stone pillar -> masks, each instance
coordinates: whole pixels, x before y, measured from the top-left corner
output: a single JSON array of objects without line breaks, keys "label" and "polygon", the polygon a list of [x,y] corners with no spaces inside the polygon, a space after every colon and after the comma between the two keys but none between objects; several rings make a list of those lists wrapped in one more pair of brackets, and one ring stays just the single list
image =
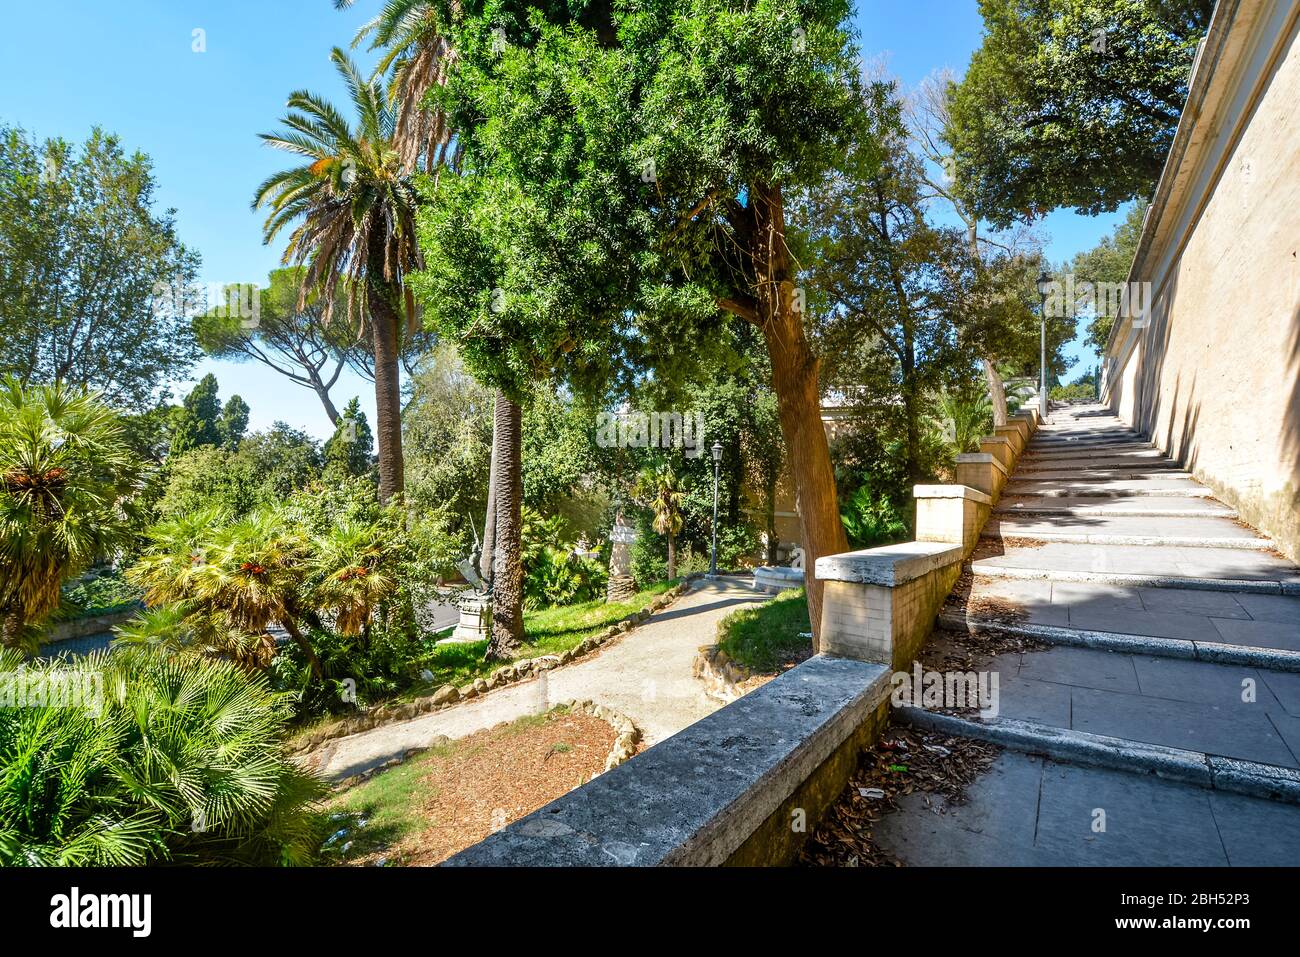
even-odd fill
[{"label": "stone pillar", "polygon": [[1008,471],[991,453],[964,453],[956,456],[956,477],[957,483],[980,491],[994,499],[998,497],[1008,478]]},{"label": "stone pillar", "polygon": [[816,561],[815,574],[824,584],[820,650],[823,654],[885,664],[895,670],[906,669],[924,644],[939,610],[960,573],[963,547],[940,542],[910,542],[891,546],[821,557]]},{"label": "stone pillar", "polygon": [[1001,436],[985,436],[980,439],[980,452],[993,455],[1005,472],[1009,472],[1015,465],[1015,453],[1010,440]]},{"label": "stone pillar", "polygon": [[1009,419],[1007,425],[996,427],[994,431],[996,436],[1006,438],[1011,442],[1014,455],[1018,458],[1023,452],[1028,441],[1029,435],[1028,425],[1021,419]]},{"label": "stone pillar", "polygon": [[612,603],[627,600],[636,590],[636,585],[631,573],[631,547],[638,537],[637,529],[623,523],[623,516],[620,514],[611,530],[611,552],[607,591],[607,602]]},{"label": "stone pillar", "polygon": [[988,494],[966,485],[918,485],[913,488],[916,505],[916,539],[920,542],[937,542],[961,545],[964,556],[969,556],[978,542],[980,533],[991,511],[993,498]]}]

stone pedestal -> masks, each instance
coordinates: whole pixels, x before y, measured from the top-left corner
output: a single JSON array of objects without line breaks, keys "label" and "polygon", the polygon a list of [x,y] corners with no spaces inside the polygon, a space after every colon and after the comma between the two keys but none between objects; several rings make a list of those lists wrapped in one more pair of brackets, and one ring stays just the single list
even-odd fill
[{"label": "stone pedestal", "polygon": [[607,602],[614,603],[626,600],[636,591],[636,585],[631,574],[631,547],[638,537],[636,528],[623,524],[621,518],[611,529],[611,552],[607,592]]},{"label": "stone pedestal", "polygon": [[489,636],[491,613],[491,603],[489,597],[479,592],[468,592],[456,601],[460,614],[460,619],[452,635],[440,641],[436,644],[470,643],[488,640]]}]

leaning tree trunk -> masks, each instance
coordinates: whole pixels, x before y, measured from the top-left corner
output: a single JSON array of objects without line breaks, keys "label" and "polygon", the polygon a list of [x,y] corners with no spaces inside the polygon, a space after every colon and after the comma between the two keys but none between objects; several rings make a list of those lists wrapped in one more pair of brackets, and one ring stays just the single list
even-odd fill
[{"label": "leaning tree trunk", "polygon": [[307,659],[313,677],[319,680],[325,676],[320,659],[311,644],[302,633],[293,617],[285,614],[280,620],[281,625],[297,645]]},{"label": "leaning tree trunk", "polygon": [[485,582],[491,582],[496,532],[495,495],[498,472],[497,433],[495,421],[495,406],[494,415],[489,474],[489,484],[481,553],[479,563],[479,573]]},{"label": "leaning tree trunk", "polygon": [[520,406],[499,390],[495,400],[495,438],[497,470],[493,488],[495,503],[495,528],[492,612],[492,631],[486,653],[488,661],[509,659],[516,653],[523,639],[522,606],[523,602],[522,533],[521,505],[522,493],[521,458],[522,431]]},{"label": "leaning tree trunk", "polygon": [[982,360],[988,386],[989,394],[993,409],[993,421],[994,427],[1007,425],[1007,404],[1004,383],[994,365],[987,357]]},{"label": "leaning tree trunk", "polygon": [[404,473],[401,434],[401,407],[398,339],[399,317],[396,309],[377,283],[370,283],[367,297],[371,321],[374,362],[379,473],[379,498],[383,503],[404,489]]},{"label": "leaning tree trunk", "polygon": [[819,362],[804,334],[802,315],[795,311],[789,253],[785,243],[784,201],[779,187],[755,186],[750,202],[754,210],[753,258],[758,288],[756,321],[762,331],[770,359],[782,431],[796,488],[797,509],[800,519],[807,596],[815,651],[820,649],[822,596],[823,586],[815,577],[816,558],[849,550],[838,509],[837,494],[827,437],[821,416]]}]

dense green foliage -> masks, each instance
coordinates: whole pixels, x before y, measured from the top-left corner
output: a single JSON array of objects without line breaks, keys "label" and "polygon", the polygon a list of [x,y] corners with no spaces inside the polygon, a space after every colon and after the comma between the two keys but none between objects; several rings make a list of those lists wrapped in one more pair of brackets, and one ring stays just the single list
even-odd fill
[{"label": "dense green foliage", "polygon": [[952,147],[959,189],[982,215],[1000,225],[1041,215],[1059,207],[1073,207],[1088,215],[1110,210],[1135,197],[1149,196],[1154,190],[1185,101],[1192,59],[1214,11],[1214,0],[980,0],[986,36],[953,94],[948,139]]},{"label": "dense green foliage", "polygon": [[24,384],[59,383],[95,389],[113,406],[146,405],[161,386],[185,374],[199,354],[187,314],[193,307],[198,259],[177,237],[173,210],[157,213],[153,208],[156,185],[149,158],[141,153],[127,154],[118,139],[96,128],[80,149],[58,138],[38,143],[21,130],[0,125],[0,330],[0,377],[11,376]]},{"label": "dense green foliage", "polygon": [[0,864],[8,866],[116,866],[164,863],[310,864],[323,834],[314,805],[324,788],[285,757],[280,743],[289,712],[287,699],[272,692],[263,678],[245,673],[231,663],[197,658],[166,658],[146,653],[98,655],[77,662],[35,665],[7,650],[0,655],[0,740]]},{"label": "dense green foliage", "polygon": [[[1078,253],[1067,268],[1073,274],[1076,290],[1085,283],[1107,283],[1114,284],[1126,282],[1137,251],[1148,203],[1137,202],[1110,236],[1103,238],[1093,249]],[[1088,324],[1085,343],[1099,353],[1104,352],[1116,316],[1100,309]]]}]

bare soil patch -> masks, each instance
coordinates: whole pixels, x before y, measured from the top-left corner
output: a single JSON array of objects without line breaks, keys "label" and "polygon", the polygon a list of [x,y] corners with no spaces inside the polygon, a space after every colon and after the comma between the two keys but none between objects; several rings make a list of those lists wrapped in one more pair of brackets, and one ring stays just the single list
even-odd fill
[{"label": "bare soil patch", "polygon": [[527,815],[601,773],[617,736],[613,727],[601,719],[560,708],[542,715],[525,717],[434,748],[335,797],[330,803],[338,829],[326,847],[326,860],[348,865],[425,866],[440,863],[509,823]]}]

